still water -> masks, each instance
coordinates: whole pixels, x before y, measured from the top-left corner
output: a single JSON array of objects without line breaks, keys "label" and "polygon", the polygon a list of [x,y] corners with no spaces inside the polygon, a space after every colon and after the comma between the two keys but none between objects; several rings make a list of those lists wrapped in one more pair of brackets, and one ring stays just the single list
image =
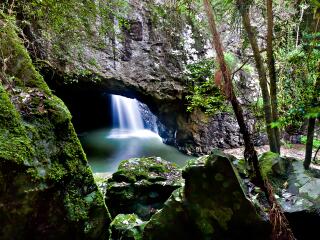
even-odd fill
[{"label": "still water", "polygon": [[111,129],[102,129],[98,130],[92,131],[80,134],[79,137],[85,152],[86,152],[88,160],[93,172],[115,172],[121,160],[128,159],[134,157],[144,157],[155,156],[160,157],[168,161],[175,163],[180,167],[184,166],[187,160],[191,159],[192,157],[183,154],[173,147],[164,144],[159,136],[155,133],[149,130],[137,130]]}]

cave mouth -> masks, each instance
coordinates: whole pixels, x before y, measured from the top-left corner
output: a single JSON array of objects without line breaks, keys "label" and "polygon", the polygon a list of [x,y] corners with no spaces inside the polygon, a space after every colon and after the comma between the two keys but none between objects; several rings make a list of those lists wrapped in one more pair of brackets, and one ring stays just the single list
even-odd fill
[{"label": "cave mouth", "polygon": [[180,167],[184,166],[186,162],[190,157],[180,152],[175,148],[164,143],[158,133],[158,125],[163,132],[164,127],[152,113],[146,104],[132,98],[128,98],[120,95],[114,95],[106,91],[76,86],[62,85],[64,86],[51,86],[57,96],[62,99],[67,106],[73,116],[72,121],[93,172],[97,173],[112,172],[116,171],[120,162],[126,159],[138,157],[149,157],[153,156],[161,158],[174,163]]}]

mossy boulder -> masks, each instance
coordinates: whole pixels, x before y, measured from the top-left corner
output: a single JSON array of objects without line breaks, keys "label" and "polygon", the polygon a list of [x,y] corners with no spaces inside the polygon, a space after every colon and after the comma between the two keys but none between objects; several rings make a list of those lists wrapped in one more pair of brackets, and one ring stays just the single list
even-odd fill
[{"label": "mossy boulder", "polygon": [[[152,216],[151,220],[146,224],[144,235],[144,239],[168,239],[174,235],[173,239],[256,239],[258,235],[260,239],[269,239],[271,228],[267,217],[263,212],[256,208],[246,195],[242,185],[242,181],[239,177],[229,158],[229,156],[220,151],[214,151],[211,155],[199,158],[189,162],[183,172],[183,177],[185,180],[185,186],[175,192],[165,204],[165,207],[160,211]],[[187,238],[191,236],[194,238]]]},{"label": "mossy boulder", "polygon": [[275,176],[280,177],[286,175],[289,166],[287,162],[276,153],[270,152],[266,152],[259,156],[259,161],[261,173],[264,178]]},{"label": "mossy boulder", "polygon": [[134,158],[127,160],[121,162],[118,169],[108,181],[106,193],[105,197],[107,206],[109,207],[110,212],[113,217],[121,213],[134,213],[144,220],[148,220],[155,211],[162,208],[164,203],[170,196],[173,191],[181,186],[181,171],[174,165],[158,157],[150,157],[148,158]]},{"label": "mossy boulder", "polygon": [[115,217],[110,226],[110,236],[109,240],[142,240],[142,235],[145,224],[137,215],[133,214],[120,214]]},{"label": "mossy boulder", "polygon": [[0,71],[0,212],[0,239],[105,239],[108,235],[108,227],[110,219],[101,194],[94,181],[91,170],[71,122],[71,115],[62,101],[52,94],[42,77],[36,70],[22,42],[18,37],[14,19],[8,17],[1,13],[0,18],[0,50],[5,61],[4,71]]}]

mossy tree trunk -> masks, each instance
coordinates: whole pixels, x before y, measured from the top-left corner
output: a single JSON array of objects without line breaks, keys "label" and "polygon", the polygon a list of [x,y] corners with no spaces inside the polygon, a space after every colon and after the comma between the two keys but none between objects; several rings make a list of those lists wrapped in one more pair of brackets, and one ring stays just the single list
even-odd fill
[{"label": "mossy tree trunk", "polygon": [[272,236],[274,240],[291,240],[295,239],[291,230],[288,222],[274,196],[272,187],[267,178],[262,178],[257,155],[246,124],[244,119],[242,107],[237,99],[235,94],[230,71],[224,59],[224,53],[219,33],[218,33],[213,13],[212,7],[209,0],[203,0],[203,2],[207,16],[209,25],[213,38],[212,43],[217,55],[217,59],[219,63],[224,82],[223,87],[223,91],[226,97],[231,103],[239,125],[240,131],[243,135],[245,146],[245,158],[248,163],[252,164],[255,182],[265,193],[271,207],[270,214],[270,220],[273,226],[273,232]]},{"label": "mossy tree trunk", "polygon": [[[273,13],[272,6],[273,1],[271,0],[267,0],[267,59],[269,75],[270,85],[270,97],[271,101],[272,117],[273,122],[277,122],[278,120],[278,113],[277,92],[277,79],[275,66],[275,62],[273,50]],[[275,142],[277,150],[277,153],[281,154],[280,153],[280,133],[279,129],[276,125],[273,129],[274,133]]]},{"label": "mossy tree trunk", "polygon": [[275,137],[274,131],[271,127],[271,123],[273,122],[271,106],[270,97],[268,86],[266,71],[260,52],[256,35],[251,24],[249,14],[249,6],[247,2],[243,0],[237,0],[237,5],[240,13],[242,17],[242,21],[250,43],[253,53],[259,78],[259,82],[262,93],[263,101],[264,113],[266,125],[267,134],[271,152],[278,152],[277,143]]}]

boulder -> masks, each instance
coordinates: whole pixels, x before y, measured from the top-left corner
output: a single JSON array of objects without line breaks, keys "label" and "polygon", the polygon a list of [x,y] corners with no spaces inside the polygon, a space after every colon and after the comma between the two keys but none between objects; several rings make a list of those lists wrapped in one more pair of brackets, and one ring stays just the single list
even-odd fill
[{"label": "boulder", "polygon": [[118,214],[114,219],[110,225],[110,236],[109,240],[142,240],[142,235],[145,224],[137,215],[133,214]]},{"label": "boulder", "polygon": [[214,151],[211,155],[199,158],[189,162],[183,172],[183,177],[185,180],[185,187],[175,191],[167,202],[162,210],[153,215],[145,228],[144,235],[144,239],[168,239],[173,236],[174,239],[239,239],[239,237],[246,239],[256,239],[258,235],[260,239],[269,239],[271,231],[271,227],[266,214],[261,211],[260,207],[253,204],[246,195],[242,185],[242,181],[239,177],[228,156],[219,151]]},{"label": "boulder", "polygon": [[134,158],[127,160],[121,162],[118,169],[107,182],[107,186],[105,198],[106,203],[109,208],[111,215],[115,217],[117,215],[121,213],[134,213],[144,220],[148,220],[155,211],[162,208],[164,203],[170,196],[173,191],[181,186],[181,171],[175,165],[164,160],[158,157],[150,157],[148,158]]},{"label": "boulder", "polygon": [[4,75],[1,71],[0,93],[0,239],[6,240],[33,239],[106,239],[108,235],[108,226],[111,221],[104,203],[103,198],[95,183],[86,158],[71,122],[71,115],[62,101],[52,94],[42,77],[36,70],[22,42],[17,35],[17,29],[11,16],[8,20],[2,12],[0,18],[0,49],[2,56],[6,61],[6,71]]},{"label": "boulder", "polygon": [[277,195],[278,201],[282,207],[293,231],[297,239],[313,239],[319,226],[320,220],[320,171],[316,169],[305,170],[303,166],[303,162],[300,160],[284,157],[279,157],[278,155],[271,153],[264,153],[260,158],[260,162],[264,168],[264,172],[272,184],[274,191]]}]

